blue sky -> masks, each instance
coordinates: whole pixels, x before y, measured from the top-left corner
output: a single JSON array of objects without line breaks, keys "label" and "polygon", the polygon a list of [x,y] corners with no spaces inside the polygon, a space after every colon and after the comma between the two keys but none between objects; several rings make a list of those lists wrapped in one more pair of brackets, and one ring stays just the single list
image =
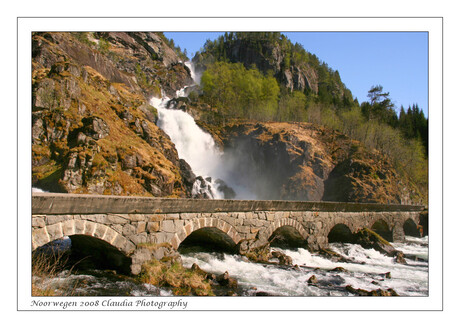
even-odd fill
[{"label": "blue sky", "polygon": [[[367,92],[372,86],[380,84],[385,92],[389,92],[397,113],[401,105],[406,109],[410,105],[417,103],[428,117],[428,33],[423,32],[283,32],[293,43],[303,44],[304,49],[314,54],[331,68],[339,72],[342,80],[351,91],[354,97],[358,98],[360,103],[367,100]],[[189,57],[201,48],[208,38],[213,40],[223,33],[211,32],[172,32],[165,33],[166,37],[174,40],[175,44],[186,50]]]}]

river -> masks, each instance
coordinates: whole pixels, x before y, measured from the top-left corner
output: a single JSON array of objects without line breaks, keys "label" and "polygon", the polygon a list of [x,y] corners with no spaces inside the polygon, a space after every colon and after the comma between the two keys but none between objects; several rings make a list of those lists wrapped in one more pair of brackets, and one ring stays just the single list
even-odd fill
[{"label": "river", "polygon": [[[352,262],[334,262],[318,255],[314,255],[307,250],[302,248],[291,250],[287,249],[281,250],[293,259],[293,266],[280,266],[275,263],[271,264],[251,263],[244,256],[221,253],[185,251],[181,256],[183,265],[189,269],[194,262],[204,270],[217,275],[226,271],[239,282],[237,294],[241,296],[350,296],[354,295],[345,288],[349,285],[356,289],[363,289],[368,291],[380,289],[384,290],[393,289],[399,296],[428,296],[428,238],[407,237],[407,241],[391,244],[397,249],[410,256],[416,256],[418,260],[407,259],[407,264],[395,263],[394,259],[371,249],[365,249],[358,245],[343,243],[332,243],[329,247]],[[161,289],[152,285],[140,283],[136,279],[106,270],[94,270],[74,271],[64,270],[54,277],[42,278],[34,277],[34,284],[43,289],[49,288],[60,293],[69,293],[74,296],[172,296],[172,292],[165,288]],[[57,246],[62,249],[70,246],[70,239],[65,239],[58,242]],[[309,284],[309,279],[314,275],[318,281],[314,284]]]}]

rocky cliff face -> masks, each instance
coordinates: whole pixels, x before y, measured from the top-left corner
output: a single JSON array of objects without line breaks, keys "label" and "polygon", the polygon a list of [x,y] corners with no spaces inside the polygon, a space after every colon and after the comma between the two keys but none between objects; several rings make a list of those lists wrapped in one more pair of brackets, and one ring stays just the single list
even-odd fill
[{"label": "rocky cliff face", "polygon": [[398,175],[386,158],[377,152],[369,152],[358,142],[350,139],[343,134],[307,123],[237,123],[228,125],[214,131],[216,138],[220,140],[227,155],[233,158],[240,183],[245,184],[261,199],[360,202],[405,204],[422,202],[421,198],[408,182]]},{"label": "rocky cliff face", "polygon": [[159,95],[162,89],[171,96],[176,90],[191,82],[190,72],[157,33],[35,33],[32,37],[32,103],[32,147],[33,185],[50,191],[125,195],[186,196],[176,149],[167,135],[156,126],[157,112],[148,102],[150,96]]},{"label": "rocky cliff face", "polygon": [[[203,52],[196,55],[193,60],[197,70],[202,71],[206,70],[206,65],[216,60],[222,60],[237,63],[243,63],[246,68],[255,67],[265,74],[269,73],[274,75],[281,84],[291,91],[297,90],[303,92],[309,90],[314,93],[318,93],[319,80],[317,71],[305,62],[294,63],[290,58],[290,51],[287,44],[271,37],[260,37],[256,42],[249,37],[244,36],[239,38],[223,41],[223,46],[216,46],[220,48],[212,53]],[[251,33],[254,35],[264,33]]]}]

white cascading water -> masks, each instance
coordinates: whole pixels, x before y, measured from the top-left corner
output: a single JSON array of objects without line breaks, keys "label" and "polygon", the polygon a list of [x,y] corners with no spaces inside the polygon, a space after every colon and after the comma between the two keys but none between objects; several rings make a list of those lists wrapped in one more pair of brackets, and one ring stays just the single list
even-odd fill
[{"label": "white cascading water", "polygon": [[[356,263],[333,262],[325,258],[311,254],[308,250],[300,248],[296,250],[280,250],[292,258],[293,263],[300,266],[298,270],[291,270],[273,265],[265,265],[249,262],[239,255],[219,254],[201,252],[181,255],[184,266],[189,267],[194,263],[207,272],[221,274],[226,271],[233,277],[237,279],[240,286],[246,290],[246,295],[253,295],[257,292],[265,292],[272,295],[289,296],[346,296],[351,295],[344,287],[350,285],[356,289],[360,288],[366,290],[387,289],[392,288],[401,296],[428,296],[428,262],[421,262],[407,259],[407,264],[396,264],[393,258],[384,255],[372,249],[364,249],[360,245],[335,243],[331,245],[331,249],[345,257],[354,261]],[[412,238],[403,243],[392,243],[395,248],[402,251],[407,255],[415,255],[428,261],[428,237],[423,238]],[[308,280],[314,274],[318,280],[318,284],[314,285],[309,284]],[[329,270],[342,266],[347,271],[340,272]],[[389,277],[384,276],[389,272]]]},{"label": "white cascading water", "polygon": [[[157,124],[171,139],[175,145],[178,152],[179,158],[184,159],[190,166],[195,175],[203,177],[205,179],[195,181],[192,193],[194,196],[198,193],[206,193],[209,198],[220,199],[224,199],[224,193],[218,190],[218,185],[217,181],[221,179],[236,192],[236,198],[243,198],[250,199],[255,197],[244,190],[241,187],[233,185],[230,172],[228,168],[228,161],[224,160],[223,154],[216,145],[211,135],[203,131],[196,123],[192,116],[181,110],[168,107],[169,98],[162,94],[162,98],[153,97],[150,102],[158,111],[158,120]],[[185,64],[190,70],[195,83],[199,83],[201,76],[195,72],[193,65],[188,62]],[[185,97],[187,86],[176,92],[176,97]],[[204,188],[202,184],[207,184]]]},{"label": "white cascading water", "polygon": [[[167,105],[170,99],[164,95],[161,99],[153,97],[150,104],[158,110],[158,120],[157,125],[170,137],[178,152],[179,158],[184,159],[190,166],[195,175],[205,178],[212,177],[214,182],[215,173],[216,169],[220,163],[222,154],[216,146],[212,136],[201,130],[194,120],[192,116],[182,110],[172,109],[168,109]],[[211,190],[212,194],[210,198],[223,198],[223,194],[217,190],[216,184],[205,180]],[[198,192],[199,185],[200,181],[196,180],[194,187],[194,193]],[[177,96],[183,96],[185,88],[177,92]]]}]

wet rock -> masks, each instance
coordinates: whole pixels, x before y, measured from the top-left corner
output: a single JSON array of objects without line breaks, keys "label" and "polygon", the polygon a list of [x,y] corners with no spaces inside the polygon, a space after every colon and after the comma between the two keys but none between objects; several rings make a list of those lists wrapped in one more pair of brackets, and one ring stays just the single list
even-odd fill
[{"label": "wet rock", "polygon": [[328,271],[332,272],[349,272],[348,270],[342,267],[337,267]]},{"label": "wet rock", "polygon": [[179,159],[180,171],[182,178],[189,195],[191,195],[193,185],[196,179],[196,177],[192,170],[190,166],[185,160],[181,159]]},{"label": "wet rock", "polygon": [[191,270],[196,273],[204,277],[205,277],[209,274],[207,272],[203,270],[195,263],[193,263],[191,267]]},{"label": "wet rock", "polygon": [[238,283],[236,279],[231,277],[227,271],[221,275],[217,276],[216,281],[222,286],[230,288],[235,289],[238,287]]},{"label": "wet rock", "polygon": [[264,291],[259,291],[254,294],[256,296],[277,296],[277,295]]},{"label": "wet rock", "polygon": [[370,291],[358,288],[358,289],[353,288],[351,285],[347,285],[345,288],[347,291],[358,296],[399,296],[396,291],[390,288],[386,290],[379,289],[373,290]]},{"label": "wet rock", "polygon": [[245,242],[241,243],[240,252],[244,251],[244,255],[248,258],[249,261],[259,263],[264,263],[268,262],[271,257],[270,252],[270,244],[268,243],[261,246],[248,248],[247,247],[248,251],[246,251],[246,247]]},{"label": "wet rock", "polygon": [[318,255],[319,255],[332,261],[335,262],[353,263],[354,262],[350,260],[338,253],[334,251],[329,249],[325,249],[321,248],[320,250],[319,248]]},{"label": "wet rock", "polygon": [[314,275],[312,275],[307,281],[309,285],[314,285],[318,284],[318,280],[316,276]]},{"label": "wet rock", "polygon": [[276,258],[279,260],[279,264],[282,265],[292,265],[292,258],[289,256],[283,253],[278,251],[271,252],[271,257]]},{"label": "wet rock", "polygon": [[387,241],[379,235],[373,231],[367,228],[363,228],[353,235],[355,243],[356,243],[367,249],[374,249],[388,256],[392,257],[397,255],[398,251]]},{"label": "wet rock", "polygon": [[407,264],[407,263],[404,257],[404,253],[399,251],[397,251],[395,255],[394,260],[396,263],[403,264]]},{"label": "wet rock", "polygon": [[218,186],[217,190],[221,192],[224,194],[224,198],[227,199],[234,199],[236,196],[236,194],[234,190],[226,184],[223,180],[217,178],[216,183]]},{"label": "wet rock", "polygon": [[195,180],[192,187],[192,194],[193,198],[202,199],[213,199],[214,195],[212,191],[210,181],[209,181],[201,176],[197,176]]}]

